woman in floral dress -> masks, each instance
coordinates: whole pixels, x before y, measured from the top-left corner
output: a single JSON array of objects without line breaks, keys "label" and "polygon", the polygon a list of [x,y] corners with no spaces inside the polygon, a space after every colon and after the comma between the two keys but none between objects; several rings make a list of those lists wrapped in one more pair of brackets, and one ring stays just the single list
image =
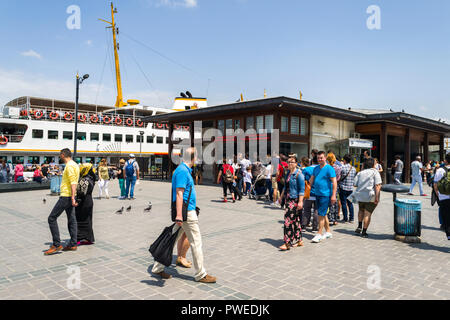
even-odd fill
[{"label": "woman in floral dress", "polygon": [[284,220],[284,244],[278,248],[283,251],[288,250],[293,247],[303,246],[301,225],[301,221],[300,219],[303,207],[303,202],[305,187],[304,177],[301,171],[297,166],[297,159],[294,155],[288,159],[289,173],[286,180],[287,193],[286,194],[286,206]]}]

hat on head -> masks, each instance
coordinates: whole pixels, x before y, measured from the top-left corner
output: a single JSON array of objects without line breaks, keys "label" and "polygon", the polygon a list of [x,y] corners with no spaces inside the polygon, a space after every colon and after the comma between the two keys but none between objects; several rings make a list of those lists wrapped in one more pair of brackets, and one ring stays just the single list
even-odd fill
[{"label": "hat on head", "polygon": [[131,158],[135,158],[135,155],[133,154],[129,154],[130,159]]}]

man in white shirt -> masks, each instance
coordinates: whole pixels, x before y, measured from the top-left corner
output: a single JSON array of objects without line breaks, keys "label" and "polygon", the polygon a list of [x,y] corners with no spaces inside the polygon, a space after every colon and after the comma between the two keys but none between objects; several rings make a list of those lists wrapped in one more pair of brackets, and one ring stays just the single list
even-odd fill
[{"label": "man in white shirt", "polygon": [[423,191],[423,186],[422,177],[423,167],[420,156],[417,156],[415,160],[411,163],[411,167],[412,179],[411,186],[408,195],[414,195],[412,191],[413,191],[414,188],[416,183],[420,184],[419,185],[420,196],[427,196]]},{"label": "man in white shirt", "polygon": [[433,186],[434,190],[438,196],[439,200],[438,202],[440,211],[442,215],[444,231],[446,232],[447,238],[450,241],[450,194],[441,194],[438,188],[438,184],[441,179],[445,179],[450,169],[450,154],[447,154],[445,158],[445,168],[441,167],[442,168],[437,169],[434,177],[434,182]]}]

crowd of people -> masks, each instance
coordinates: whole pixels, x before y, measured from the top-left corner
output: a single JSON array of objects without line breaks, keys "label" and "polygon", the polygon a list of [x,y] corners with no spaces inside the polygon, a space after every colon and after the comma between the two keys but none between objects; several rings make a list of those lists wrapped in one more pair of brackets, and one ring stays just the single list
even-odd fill
[{"label": "crowd of people", "polygon": [[[239,201],[248,194],[250,198],[265,198],[272,206],[279,207],[285,211],[285,221],[284,244],[279,248],[283,250],[303,245],[302,232],[309,231],[315,234],[312,242],[317,243],[332,237],[330,226],[334,226],[340,223],[353,223],[355,218],[354,204],[358,203],[358,226],[355,231],[363,237],[369,237],[367,231],[372,216],[379,202],[382,182],[381,175],[383,167],[376,158],[372,158],[367,151],[363,153],[360,173],[352,164],[352,157],[348,154],[339,160],[332,151],[325,152],[312,149],[311,158],[303,157],[299,160],[295,154],[286,155],[282,154],[273,158],[268,154],[265,167],[258,161],[252,163],[246,153],[245,158],[240,154],[231,159],[223,159],[222,164],[218,166],[217,184],[222,184],[223,190],[223,202],[228,202],[228,192],[233,202]],[[445,168],[445,161],[440,164],[430,161],[424,166],[419,155],[411,164],[412,174],[412,181],[409,194],[413,195],[415,184],[419,184],[421,196],[426,196],[421,185],[424,178],[431,188],[437,177],[441,179],[444,174],[440,171],[440,175],[435,174],[439,168]],[[401,183],[401,174],[403,170],[403,163],[397,155],[396,160],[392,167],[396,184]],[[440,207],[439,214],[441,229],[445,229],[444,216]],[[446,196],[433,191],[435,198],[439,199]]]},{"label": "crowd of people", "polygon": [[41,165],[33,164],[25,165],[20,163],[13,165],[10,160],[6,161],[4,159],[0,159],[0,183],[9,183],[28,182],[33,181],[41,183],[50,179],[54,175],[61,175],[64,169],[64,165],[60,165],[52,164],[45,163]]}]

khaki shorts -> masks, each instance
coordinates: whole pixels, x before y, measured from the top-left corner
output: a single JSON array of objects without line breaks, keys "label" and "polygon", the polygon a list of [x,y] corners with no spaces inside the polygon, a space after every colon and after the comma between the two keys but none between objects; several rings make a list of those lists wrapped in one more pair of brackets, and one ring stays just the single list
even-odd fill
[{"label": "khaki shorts", "polygon": [[276,177],[272,177],[271,179],[272,187],[273,190],[277,190],[278,188],[277,180]]},{"label": "khaki shorts", "polygon": [[372,202],[358,202],[360,211],[361,210],[363,210],[367,211],[372,214],[377,206],[378,205]]}]

